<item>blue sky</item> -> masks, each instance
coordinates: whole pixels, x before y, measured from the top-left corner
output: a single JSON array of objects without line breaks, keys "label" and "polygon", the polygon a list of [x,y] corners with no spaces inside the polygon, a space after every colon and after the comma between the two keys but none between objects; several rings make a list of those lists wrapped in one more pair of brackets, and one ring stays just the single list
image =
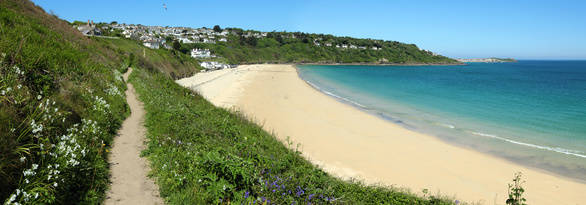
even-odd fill
[{"label": "blue sky", "polygon": [[[92,19],[96,22],[119,22],[149,25],[203,27],[211,27],[216,24],[222,27],[235,27],[265,31],[281,30],[331,34],[339,36],[345,36],[391,40],[416,44],[420,47],[451,57],[512,57],[520,59],[586,59],[586,1],[541,0],[499,0],[485,1],[463,0],[428,1],[406,0],[363,0],[359,1],[341,0],[265,0],[259,1],[239,0],[235,1],[205,0],[190,1],[184,0],[104,0],[99,1],[69,0],[32,0],[47,11],[51,11],[67,21]],[[168,10],[164,11],[163,3],[167,4]]]}]

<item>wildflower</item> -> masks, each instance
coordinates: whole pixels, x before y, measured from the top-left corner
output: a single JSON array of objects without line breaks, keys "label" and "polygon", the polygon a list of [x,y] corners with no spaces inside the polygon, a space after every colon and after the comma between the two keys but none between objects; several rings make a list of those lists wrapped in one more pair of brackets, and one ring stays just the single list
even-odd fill
[{"label": "wildflower", "polygon": [[57,182],[54,182],[53,185],[55,187],[59,186],[58,185]]},{"label": "wildflower", "polygon": [[16,195],[14,194],[12,194],[9,199],[8,201],[8,205],[9,204],[16,200]]},{"label": "wildflower", "polygon": [[35,170],[38,168],[38,164],[32,164],[32,169]]},{"label": "wildflower", "polygon": [[27,179],[25,179],[25,183],[28,184],[29,182],[29,180]]},{"label": "wildflower", "polygon": [[17,89],[21,89],[22,87],[22,85],[20,83],[17,87]]},{"label": "wildflower", "polygon": [[43,96],[39,95],[37,96],[37,100],[40,100],[42,97]]},{"label": "wildflower", "polygon": [[20,158],[20,162],[24,162],[26,160],[26,156],[25,158],[24,156]]},{"label": "wildflower", "polygon": [[249,193],[250,192],[246,191],[244,197],[245,199],[249,197]]},{"label": "wildflower", "polygon": [[315,194],[311,194],[308,196],[308,200],[311,200]]},{"label": "wildflower", "polygon": [[225,191],[226,190],[226,186],[224,184],[223,186],[223,190]]}]

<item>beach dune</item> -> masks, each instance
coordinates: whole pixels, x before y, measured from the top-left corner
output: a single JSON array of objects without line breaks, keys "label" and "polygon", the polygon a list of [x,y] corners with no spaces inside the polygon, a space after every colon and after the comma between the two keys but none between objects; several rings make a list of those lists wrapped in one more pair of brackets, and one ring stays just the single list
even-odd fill
[{"label": "beach dune", "polygon": [[496,157],[446,143],[435,137],[412,131],[338,101],[314,89],[298,77],[296,69],[291,65],[244,65],[237,68],[198,74],[194,77],[177,80],[179,84],[196,90],[213,103],[218,106],[240,110],[270,132],[274,132],[279,139],[283,140],[289,137],[294,143],[298,143],[304,156],[331,174],[344,178],[357,178],[369,183],[376,183],[409,189],[415,193],[421,193],[426,188],[430,193],[453,197],[463,201],[484,204],[504,204],[507,197],[507,187],[516,172],[522,172],[526,191],[525,197],[529,204],[586,204],[586,184],[537,170],[524,167]]}]

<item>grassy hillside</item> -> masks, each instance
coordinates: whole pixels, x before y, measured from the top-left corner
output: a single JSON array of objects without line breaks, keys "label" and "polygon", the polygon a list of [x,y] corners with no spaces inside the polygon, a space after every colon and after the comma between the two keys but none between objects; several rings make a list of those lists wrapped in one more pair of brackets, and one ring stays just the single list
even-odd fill
[{"label": "grassy hillside", "polygon": [[0,183],[0,201],[11,201],[25,203],[94,203],[101,202],[108,187],[108,166],[106,158],[111,141],[129,111],[126,104],[124,93],[126,87],[121,75],[130,64],[149,69],[156,69],[170,76],[187,76],[197,71],[197,62],[184,55],[161,51],[143,50],[140,44],[127,40],[107,40],[90,38],[83,36],[66,22],[46,13],[42,9],[27,1],[5,0],[0,2]]},{"label": "grassy hillside", "polygon": [[128,56],[128,61],[132,66],[136,66],[148,69],[152,71],[157,70],[166,74],[174,79],[177,79],[191,76],[200,69],[199,62],[188,55],[180,52],[165,50],[167,49],[150,49],[143,46],[137,41],[126,39],[116,39],[96,38],[92,38],[95,43],[103,47],[116,51],[119,55]]},{"label": "grassy hillside", "polygon": [[151,162],[154,176],[166,201],[172,204],[231,203],[236,202],[278,204],[297,202],[348,204],[360,203],[419,204],[446,204],[450,202],[432,197],[419,197],[390,188],[364,186],[359,183],[342,181],[325,173],[301,157],[297,151],[288,148],[258,126],[237,114],[215,107],[198,95],[173,83],[173,78],[190,75],[199,69],[196,61],[179,52],[146,49],[135,40],[90,38],[81,35],[64,21],[46,13],[31,2],[16,0],[2,0],[0,4],[0,183],[0,201],[10,204],[15,202],[30,204],[67,204],[71,203],[94,204],[101,203],[108,188],[109,167],[107,157],[112,140],[129,111],[124,97],[125,83],[121,76],[129,65],[137,68],[131,79],[147,109],[148,148],[144,153]]},{"label": "grassy hillside", "polygon": [[110,142],[128,112],[123,93],[126,87],[120,76],[126,67],[124,57],[96,45],[73,29],[65,22],[45,13],[42,9],[24,1],[0,1],[0,131],[0,198],[29,203],[66,203],[74,201],[85,202],[100,201],[107,187],[108,178],[107,151]]},{"label": "grassy hillside", "polygon": [[160,188],[161,194],[171,204],[254,204],[328,204],[450,204],[450,202],[433,197],[422,198],[396,189],[386,187],[366,186],[359,183],[342,181],[326,173],[301,157],[298,151],[288,148],[274,137],[240,115],[216,107],[194,92],[180,86],[162,74],[138,69],[131,76],[131,80],[145,105],[147,112],[146,120],[148,147],[143,153],[150,161],[156,181]]},{"label": "grassy hillside", "polygon": [[[203,43],[189,44],[183,45],[181,50],[186,53],[193,48],[207,48],[217,55],[221,56],[226,59],[229,63],[236,64],[273,63],[323,63],[327,64],[336,63],[358,63],[381,64],[453,64],[458,63],[457,61],[440,55],[436,55],[428,51],[420,50],[415,44],[407,44],[394,41],[389,41],[366,39],[360,39],[348,37],[338,37],[330,35],[318,34],[311,34],[296,32],[269,32],[266,37],[244,37],[242,33],[253,32],[258,31],[251,31],[243,32],[239,29],[236,29],[238,35],[230,34],[227,38],[227,42],[218,42],[214,44]],[[335,45],[353,45],[358,48],[336,48]],[[323,46],[327,43],[333,46]],[[377,51],[371,48],[379,48]]]}]

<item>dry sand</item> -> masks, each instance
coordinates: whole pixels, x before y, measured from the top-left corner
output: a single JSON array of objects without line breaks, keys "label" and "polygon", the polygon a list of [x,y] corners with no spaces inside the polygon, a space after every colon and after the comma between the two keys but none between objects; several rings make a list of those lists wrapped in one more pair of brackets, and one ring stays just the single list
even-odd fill
[{"label": "dry sand", "polygon": [[[158,187],[147,176],[150,169],[146,160],[140,157],[140,152],[144,149],[145,133],[145,129],[143,122],[145,113],[142,102],[138,100],[132,84],[127,84],[126,98],[132,114],[123,122],[122,127],[119,132],[119,136],[115,138],[109,159],[111,166],[111,186],[104,204],[164,204],[162,199],[159,196]],[[128,80],[128,75],[133,71],[130,67],[124,75],[125,82]]]},{"label": "dry sand", "polygon": [[210,72],[178,81],[182,85],[199,91],[217,106],[228,107],[235,107],[253,118],[267,130],[275,133],[281,141],[287,137],[300,144],[303,155],[330,173],[343,178],[355,178],[362,179],[369,183],[378,183],[411,189],[418,194],[424,189],[428,189],[431,193],[454,197],[467,202],[477,202],[481,204],[504,204],[507,194],[507,184],[511,182],[515,172],[522,172],[526,190],[525,196],[530,204],[586,204],[586,185],[575,181],[518,165],[505,160],[471,150],[448,144],[435,137],[414,132],[340,102],[315,90],[298,77],[296,70],[292,65],[245,65],[234,69]]}]

